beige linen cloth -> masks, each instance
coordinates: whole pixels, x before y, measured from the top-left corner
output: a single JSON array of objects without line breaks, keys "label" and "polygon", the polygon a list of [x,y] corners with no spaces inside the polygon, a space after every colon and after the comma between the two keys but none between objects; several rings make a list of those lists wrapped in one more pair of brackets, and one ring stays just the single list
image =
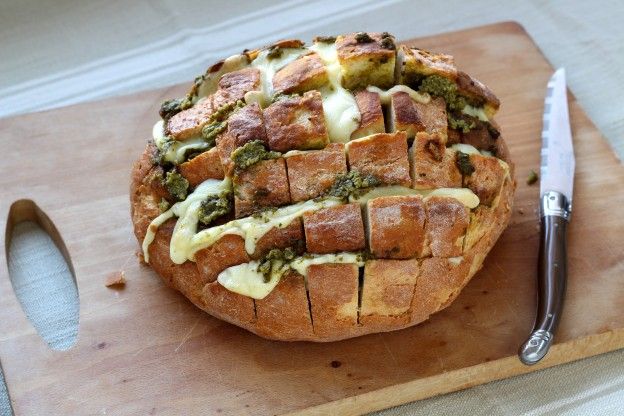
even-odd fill
[{"label": "beige linen cloth", "polygon": [[[280,2],[231,0],[222,2],[194,0],[81,1],[2,0],[0,6],[0,117],[45,109],[187,81],[203,71],[208,63],[250,47],[260,46],[280,38],[295,37],[307,40],[318,34],[330,34],[361,30],[391,32],[401,39],[427,35],[505,20],[516,20],[523,24],[555,67],[566,66],[569,84],[581,105],[609,140],[621,158],[624,151],[624,1],[481,1],[331,0],[323,1],[293,0]],[[386,410],[378,415],[624,415],[624,350],[574,363]],[[68,271],[61,266],[45,269],[37,280],[25,279],[19,261],[15,261],[14,285],[30,316],[39,322],[40,333],[54,348],[63,349],[71,345],[77,330],[76,290],[64,276]],[[25,226],[19,233],[24,239],[14,239],[16,254],[27,260],[58,257],[44,234]],[[0,416],[10,415],[11,411],[4,384],[0,378]],[[52,310],[40,299],[43,291],[63,298],[64,302]]]}]

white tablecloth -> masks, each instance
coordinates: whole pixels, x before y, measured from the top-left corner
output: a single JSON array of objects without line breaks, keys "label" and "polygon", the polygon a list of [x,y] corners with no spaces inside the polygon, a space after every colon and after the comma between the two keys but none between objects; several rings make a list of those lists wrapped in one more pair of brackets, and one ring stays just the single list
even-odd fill
[{"label": "white tablecloth", "polygon": [[[297,37],[307,40],[318,34],[330,34],[360,30],[393,32],[399,39],[421,36],[504,20],[516,20],[524,25],[554,66],[566,66],[570,89],[622,158],[624,147],[624,3],[616,1],[456,1],[421,2],[401,0],[258,1],[248,2],[240,0],[221,2],[193,0],[123,1],[69,1],[3,0],[0,5],[0,117],[50,108],[187,81],[204,71],[206,64],[249,47],[260,46],[280,38]],[[473,414],[484,415],[588,415],[624,415],[624,350],[595,358],[414,403],[380,412],[385,415]],[[54,311],[51,325],[59,331],[52,339],[56,346],[66,345],[68,334],[74,333],[75,320],[66,319],[68,312]],[[36,290],[49,290],[53,275],[22,287],[20,296],[33,298]],[[10,408],[0,379],[0,415],[10,414]]]}]

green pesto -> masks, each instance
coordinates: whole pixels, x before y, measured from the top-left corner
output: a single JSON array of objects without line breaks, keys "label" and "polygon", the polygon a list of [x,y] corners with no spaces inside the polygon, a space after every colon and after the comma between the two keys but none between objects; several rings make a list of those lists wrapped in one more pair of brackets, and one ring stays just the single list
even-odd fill
[{"label": "green pesto", "polygon": [[260,140],[254,140],[247,143],[243,146],[238,148],[232,153],[231,158],[237,170],[244,170],[260,161],[277,158],[282,155],[278,152],[266,150],[264,142]]},{"label": "green pesto", "polygon": [[364,175],[356,171],[349,171],[348,173],[340,174],[336,179],[329,190],[327,191],[326,196],[339,197],[337,198],[346,199],[350,196],[358,197],[364,189],[380,185],[381,183],[377,178],[372,175]]},{"label": "green pesto", "polygon": [[381,36],[382,36],[381,45],[382,48],[390,50],[395,50],[396,46],[392,37],[388,32],[383,32]]},{"label": "green pesto", "polygon": [[359,252],[358,252],[356,256],[356,260],[359,262],[365,262],[369,260],[375,259],[373,253],[367,250]]},{"label": "green pesto", "polygon": [[204,140],[210,147],[214,147],[216,143],[216,137],[220,134],[226,129],[227,125],[227,121],[214,121],[205,125],[202,129],[201,135]]},{"label": "green pesto", "polygon": [[272,99],[272,103],[278,102],[279,101],[288,99],[293,98],[299,98],[300,96],[299,94],[295,93],[288,94],[284,93],[278,93],[274,95]]},{"label": "green pesto", "polygon": [[278,58],[282,56],[282,49],[278,46],[274,46],[270,47],[267,54],[267,58],[269,59],[273,59]]},{"label": "green pesto", "polygon": [[166,161],[165,158],[166,154],[169,149],[173,144],[175,142],[173,138],[169,136],[166,136],[162,144],[155,153],[153,158],[153,162],[161,166],[165,166],[171,162]]},{"label": "green pesto", "polygon": [[175,171],[167,172],[164,184],[169,193],[178,200],[183,200],[186,198],[189,186],[189,182],[181,175]]},{"label": "green pesto", "polygon": [[276,266],[282,269],[296,257],[296,252],[293,248],[287,247],[289,248],[282,249],[276,248],[269,251],[261,260],[260,260],[257,271],[263,274],[265,282],[270,282],[272,271]]},{"label": "green pesto", "polygon": [[166,199],[162,198],[158,205],[158,207],[161,213],[166,211],[170,208],[170,204]]},{"label": "green pesto", "polygon": [[466,176],[470,176],[475,170],[475,169],[470,160],[469,154],[464,153],[460,151],[457,151],[456,156],[456,164],[459,170],[462,174]]},{"label": "green pesto", "polygon": [[193,85],[189,94],[193,98],[197,96],[198,94],[199,89],[205,80],[206,78],[204,74],[197,76],[194,80],[194,81]]},{"label": "green pesto", "polygon": [[537,173],[533,170],[531,170],[528,176],[526,181],[527,185],[532,185],[536,183],[539,179],[539,177]]},{"label": "green pesto", "polygon": [[355,34],[355,39],[357,43],[369,43],[374,42],[373,38],[372,38],[365,32],[359,32]]},{"label": "green pesto", "polygon": [[448,109],[460,111],[468,104],[466,98],[458,94],[457,85],[452,81],[439,75],[430,75],[423,79],[418,90],[431,94],[430,95],[442,97],[445,101]]},{"label": "green pesto", "polygon": [[334,36],[318,36],[313,40],[319,43],[335,43],[336,39],[336,37]]},{"label": "green pesto", "polygon": [[230,114],[236,110],[245,106],[245,102],[242,100],[238,100],[238,101],[225,104],[218,108],[210,117],[209,122],[211,123],[217,121],[223,121],[228,118]]},{"label": "green pesto", "polygon": [[182,98],[173,99],[167,100],[163,102],[159,111],[160,116],[165,120],[167,120],[176,114],[184,110],[189,108],[193,105],[192,101],[193,97],[190,93],[188,95]]},{"label": "green pesto", "polygon": [[226,191],[216,195],[211,195],[201,202],[199,213],[199,220],[203,225],[208,225],[217,218],[222,216],[230,212],[232,208],[231,192]]},{"label": "green pesto", "polygon": [[463,116],[457,117],[450,112],[447,113],[448,124],[451,129],[458,130],[462,131],[464,133],[468,133],[477,126],[477,124],[474,118],[467,116]]},{"label": "green pesto", "polygon": [[269,221],[266,218],[265,214],[270,214],[275,212],[278,208],[279,207],[271,206],[263,206],[265,207],[260,207],[255,211],[251,214],[252,217],[259,220],[263,219],[267,222]]}]

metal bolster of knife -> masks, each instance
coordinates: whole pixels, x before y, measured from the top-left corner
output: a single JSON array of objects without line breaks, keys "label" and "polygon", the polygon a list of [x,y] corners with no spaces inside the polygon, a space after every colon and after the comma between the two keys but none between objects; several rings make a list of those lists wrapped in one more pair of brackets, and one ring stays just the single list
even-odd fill
[{"label": "metal bolster of knife", "polygon": [[572,204],[562,193],[555,191],[547,191],[542,195],[541,202],[541,217],[550,216],[556,216],[561,217],[568,221],[570,217],[572,209]]}]

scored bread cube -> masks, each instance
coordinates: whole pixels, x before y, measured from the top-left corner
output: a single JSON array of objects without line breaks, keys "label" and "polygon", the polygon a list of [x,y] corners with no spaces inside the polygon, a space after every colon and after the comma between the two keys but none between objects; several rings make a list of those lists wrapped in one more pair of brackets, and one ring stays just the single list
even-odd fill
[{"label": "scored bread cube", "polygon": [[460,132],[460,139],[461,143],[470,145],[478,149],[496,153],[498,145],[504,141],[498,139],[500,136],[500,128],[494,120],[487,123],[479,120],[474,120],[474,127],[467,132]]},{"label": "scored bread cube", "polygon": [[493,208],[484,205],[480,205],[470,212],[470,222],[465,235],[464,244],[464,252],[467,252],[473,248],[481,239],[487,235],[490,230],[494,228],[494,224],[491,223],[495,217],[494,216]]},{"label": "scored bread cube", "polygon": [[313,331],[304,279],[304,277],[293,271],[287,271],[281,278],[279,282],[271,292],[265,298],[255,300],[257,316],[257,330],[259,334],[268,337],[278,337],[283,340],[293,340],[312,335]]},{"label": "scored bread cube", "polygon": [[193,106],[170,117],[166,124],[166,133],[176,140],[182,141],[195,136],[199,136],[204,125],[209,121],[212,114],[216,110],[212,102],[212,97],[207,97],[201,99]]},{"label": "scored bread cube", "polygon": [[309,91],[300,96],[283,97],[277,100],[264,110],[264,114],[269,146],[271,150],[285,152],[292,150],[320,149],[325,147],[329,142],[323,111],[323,105],[320,92],[316,91]]},{"label": "scored bread cube", "polygon": [[300,57],[280,69],[273,77],[273,87],[276,93],[301,93],[315,89],[319,89],[324,85],[328,83],[328,77],[324,63],[318,54],[311,53]]},{"label": "scored bread cube", "polygon": [[505,169],[501,164],[498,159],[494,157],[484,156],[480,154],[470,154],[469,158],[472,165],[475,169],[471,174],[464,177],[464,185],[470,189],[479,197],[480,203],[490,206],[499,193],[503,184],[506,174]]},{"label": "scored bread cube", "polygon": [[214,147],[209,150],[204,152],[193,158],[183,163],[178,166],[179,173],[187,179],[191,187],[195,187],[201,183],[208,179],[224,179],[224,172],[217,147]]},{"label": "scored bread cube", "polygon": [[245,249],[245,242],[243,238],[237,235],[225,235],[213,244],[196,252],[194,258],[198,268],[200,275],[205,282],[214,282],[220,273],[229,267],[244,263],[249,262],[250,258]]},{"label": "scored bread cube", "polygon": [[310,253],[324,254],[342,251],[357,251],[365,248],[365,240],[364,229],[360,205],[356,203],[326,208],[317,211],[304,213],[303,217],[307,251]]},{"label": "scored bread cube", "polygon": [[421,103],[412,99],[408,93],[404,92],[398,92],[391,95],[390,112],[390,131],[405,131],[408,138],[413,138],[417,132],[438,133],[443,136],[447,136],[447,124],[446,105],[443,98],[433,98],[427,103]]},{"label": "scored bread cube", "polygon": [[470,262],[466,261],[463,257],[453,258],[449,258],[432,257],[423,260],[420,266],[420,273],[417,282],[415,286],[411,313],[412,317],[411,322],[420,322],[426,319],[432,314],[448,305],[460,292],[466,276],[470,267]]},{"label": "scored bread cube", "polygon": [[360,324],[367,326],[374,326],[378,325],[382,327],[389,325],[393,327],[399,327],[409,323],[411,305],[415,286],[419,273],[419,264],[417,259],[399,260],[380,259],[367,261],[364,270],[360,318]]},{"label": "scored bread cube", "polygon": [[249,67],[223,74],[218,83],[218,90],[212,95],[213,106],[215,110],[220,108],[225,105],[234,103],[240,100],[243,100],[246,93],[252,91],[260,90],[260,71],[256,68]]},{"label": "scored bread cube", "polygon": [[199,305],[204,309],[214,316],[220,319],[237,325],[240,323],[250,323],[256,320],[255,314],[254,299],[231,291],[222,286],[220,283],[215,281],[204,286],[202,293],[202,300],[205,305]]},{"label": "scored bread cube", "polygon": [[335,43],[342,74],[342,83],[345,88],[354,90],[372,85],[382,88],[388,88],[394,85],[395,56],[396,48],[393,37],[387,33],[369,33],[360,32],[338,36]]},{"label": "scored bread cube", "polygon": [[355,99],[360,115],[360,122],[358,127],[353,132],[351,135],[351,140],[378,133],[385,133],[384,117],[380,98],[378,93],[365,90],[359,90],[355,95]]},{"label": "scored bread cube", "polygon": [[364,175],[372,175],[385,185],[397,185],[410,186],[412,181],[410,177],[409,168],[407,138],[404,132],[391,133],[393,134],[382,133],[351,141],[348,145],[348,161],[350,169],[358,172]]},{"label": "scored bread cube", "polygon": [[307,151],[287,157],[286,160],[291,197],[293,202],[298,202],[316,198],[324,194],[332,185],[340,174],[344,174],[347,170],[346,157],[344,150],[344,145],[339,143],[332,143],[323,149],[315,151]]},{"label": "scored bread cube", "polygon": [[456,164],[455,157],[455,151],[444,146],[444,138],[439,134],[430,134],[423,132],[417,133],[409,153],[410,163],[413,180],[413,185],[414,189],[430,189],[444,187],[461,187],[462,183],[462,176]]},{"label": "scored bread cube", "polygon": [[262,110],[257,103],[252,103],[234,112],[228,119],[226,132],[217,137],[217,146],[222,164],[227,175],[231,176],[234,166],[230,155],[238,148],[253,140],[259,140],[267,142],[265,125]]},{"label": "scored bread cube", "polygon": [[383,258],[402,259],[421,256],[425,239],[425,232],[424,227],[426,216],[425,206],[421,195],[407,195],[405,196],[391,196],[374,198],[367,203],[367,210],[369,245],[371,251],[376,258]]},{"label": "scored bread cube", "polygon": [[470,210],[461,202],[455,198],[449,197],[434,196],[428,198],[425,203],[427,214],[425,230],[427,236],[428,246],[431,255],[437,257],[451,257],[462,256],[464,239],[469,224],[470,216]]},{"label": "scored bread cube", "polygon": [[500,101],[488,87],[483,83],[462,71],[459,71],[457,79],[457,86],[459,94],[469,98],[471,101],[479,106],[483,106],[485,112],[488,117],[493,117],[500,107]]},{"label": "scored bread cube", "polygon": [[292,222],[283,228],[275,227],[270,230],[259,239],[255,245],[255,252],[250,256],[254,259],[259,259],[263,257],[273,249],[278,249],[293,248],[295,251],[303,253],[304,251],[305,243],[302,219],[300,218],[295,218]]},{"label": "scored bread cube", "polygon": [[321,337],[344,336],[344,331],[357,325],[358,299],[358,290],[359,270],[357,264],[328,264],[309,265],[307,269],[307,280],[314,331],[316,335]]},{"label": "scored bread cube", "polygon": [[412,48],[402,45],[397,52],[399,62],[397,66],[397,83],[412,86],[417,86],[424,77],[430,75],[439,75],[452,80],[457,78],[458,71],[455,65],[453,57],[449,55],[433,53],[422,49]]},{"label": "scored bread cube", "polygon": [[290,203],[290,196],[285,162],[283,158],[277,158],[258,162],[250,166],[244,170],[236,173],[233,178],[234,191],[235,213],[236,218],[244,217],[260,210],[264,207],[274,207],[284,205]]}]

